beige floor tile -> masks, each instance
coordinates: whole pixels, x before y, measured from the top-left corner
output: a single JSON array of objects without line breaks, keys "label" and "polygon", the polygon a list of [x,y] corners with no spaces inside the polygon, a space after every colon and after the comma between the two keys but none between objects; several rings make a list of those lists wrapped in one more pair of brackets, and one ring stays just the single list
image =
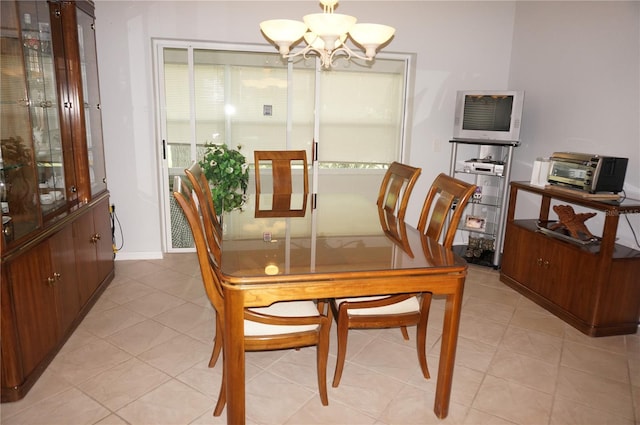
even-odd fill
[{"label": "beige floor tile", "polygon": [[625,383],[629,383],[629,377],[628,362],[625,355],[615,353],[577,343],[565,341],[561,361],[561,365],[580,370],[603,378],[616,380]]},{"label": "beige floor tile", "polygon": [[316,393],[279,376],[265,371],[247,381],[246,388],[246,417],[258,423],[271,424],[284,423],[301,408],[311,400],[321,406],[321,402]]},{"label": "beige floor tile", "polygon": [[493,287],[477,284],[465,284],[465,292],[464,292],[466,301],[472,298],[477,298],[486,301],[498,304],[516,307],[521,296],[514,291],[510,290],[505,285]]},{"label": "beige floor tile", "polygon": [[[632,396],[630,392],[629,384],[620,382],[612,379],[608,379],[585,372],[561,366],[558,381],[556,394],[564,399],[580,403],[586,406],[597,407],[597,409],[630,419],[634,419],[634,410]],[[597,404],[593,402],[597,400]]]},{"label": "beige floor tile", "polygon": [[179,271],[186,274],[195,275],[199,275],[200,273],[197,257],[190,253],[178,253],[169,255],[160,260],[150,260],[150,263],[155,264],[156,266]]},{"label": "beige floor tile", "polygon": [[288,354],[290,350],[286,349],[282,350],[262,351],[253,352],[249,352],[249,351],[245,353],[245,359],[247,364],[251,364],[261,369],[265,369],[269,367],[278,361],[284,356]]},{"label": "beige floor tile", "polygon": [[[634,353],[640,355],[640,333],[636,333],[637,334],[630,335],[626,335],[625,337],[627,352],[631,354],[632,353]],[[640,326],[638,331],[639,332],[640,332]]]},{"label": "beige floor tile", "polygon": [[627,356],[629,369],[630,379],[632,385],[640,387],[640,353],[637,354],[633,353]]},{"label": "beige floor tile", "polygon": [[119,285],[110,284],[102,295],[101,299],[105,298],[105,301],[110,301],[119,305],[148,295],[154,293],[156,290],[135,280],[128,280]]},{"label": "beige floor tile", "polygon": [[283,422],[288,425],[297,425],[304,424],[309,425],[313,424],[332,425],[342,425],[346,424],[357,425],[375,424],[376,419],[366,414],[339,402],[329,399],[329,406],[324,406],[316,400],[310,400],[293,414],[289,419]]},{"label": "beige floor tile", "polygon": [[192,338],[185,335],[179,335],[136,356],[141,360],[148,363],[173,377],[176,376],[200,362],[208,362],[211,354],[209,347],[202,343]]},{"label": "beige floor tile", "polygon": [[483,318],[468,315],[463,312],[461,319],[459,333],[459,337],[463,337],[472,340],[477,340],[490,345],[497,346],[501,341],[508,325]]},{"label": "beige floor tile", "polygon": [[511,304],[505,304],[475,297],[469,297],[463,307],[463,315],[466,317],[470,317],[489,320],[506,325],[510,322],[515,310],[515,305]]},{"label": "beige floor tile", "polygon": [[[318,392],[317,373],[317,351],[315,347],[306,347],[299,350],[288,350],[287,353],[269,367],[270,372],[292,381],[299,385],[303,386],[311,391]],[[324,381],[332,379],[333,370],[328,368]]]},{"label": "beige floor tile", "polygon": [[215,314],[213,309],[204,307],[188,302],[187,302],[164,312],[154,317],[155,320],[166,325],[177,331],[185,333],[208,321],[215,322]]},{"label": "beige floor tile", "polygon": [[0,405],[0,424],[5,423],[5,419],[16,414],[21,411],[28,409],[41,402],[45,399],[66,391],[72,387],[70,383],[52,370],[52,368],[47,368],[28,393],[20,400],[8,403],[4,403]]},{"label": "beige floor tile", "polygon": [[[190,423],[189,425],[227,425],[226,418],[226,407],[223,411],[220,416],[215,417],[212,413],[213,408],[209,411],[208,411]],[[254,422],[246,419],[246,425],[259,425]]]},{"label": "beige floor tile", "polygon": [[2,421],[6,425],[67,425],[71,424],[76,425],[93,424],[111,414],[108,410],[82,392],[74,388],[68,390],[48,398],[21,412]]},{"label": "beige floor tile", "polygon": [[166,311],[176,307],[185,303],[183,299],[161,292],[155,292],[148,295],[135,299],[123,305],[125,307],[146,317],[153,317]]},{"label": "beige floor tile", "polygon": [[[158,265],[153,262],[148,260],[132,261],[123,261],[115,261],[115,276],[125,276],[131,279],[137,279],[138,277],[146,275],[154,272],[158,270]],[[173,255],[168,255],[164,257],[170,261],[169,257]]]},{"label": "beige floor tile", "polygon": [[633,386],[631,395],[634,402],[634,409],[636,421],[636,423],[640,422],[640,386]]},{"label": "beige floor tile", "polygon": [[[483,380],[485,375],[484,373],[457,364],[454,368],[454,377],[451,394],[451,401],[464,406],[471,406],[472,403]],[[439,356],[428,356],[428,365],[431,377],[427,381],[420,373],[416,373],[408,383],[421,389],[427,390],[435,394],[438,380]]]},{"label": "beige floor tile", "polygon": [[112,309],[106,310],[99,312],[93,312],[84,319],[82,329],[89,331],[99,337],[104,338],[130,326],[134,325],[145,320],[145,316],[137,313],[123,306],[119,306]]},{"label": "beige floor tile", "polygon": [[111,414],[105,418],[95,424],[96,425],[129,425],[126,421],[117,415],[115,414]]},{"label": "beige floor tile", "polygon": [[390,402],[382,413],[379,418],[380,423],[391,424],[461,424],[465,417],[469,407],[451,401],[447,418],[443,419],[438,418],[434,411],[435,392],[422,390],[412,386],[404,386]]},{"label": "beige floor tile", "polygon": [[485,413],[476,409],[470,409],[463,423],[465,425],[515,425],[516,423]]},{"label": "beige floor tile", "polygon": [[487,375],[473,404],[473,408],[497,417],[520,424],[528,424],[535,425],[547,423],[551,412],[552,402],[552,396],[547,394],[504,379],[494,377]]},{"label": "beige floor tile", "polygon": [[504,349],[498,349],[489,369],[488,374],[497,377],[509,380],[523,385],[552,395],[556,387],[556,382],[558,374],[558,365],[549,363],[530,357]]},{"label": "beige floor tile", "polygon": [[375,370],[367,369],[356,363],[346,362],[340,383],[338,388],[331,387],[329,394],[330,402],[335,400],[373,417],[379,417],[389,403],[397,394],[404,385],[401,381],[382,374]]},{"label": "beige floor tile", "polygon": [[69,338],[61,349],[59,353],[62,353],[75,350],[81,347],[90,343],[98,341],[100,337],[98,337],[84,328],[83,324],[80,325]]},{"label": "beige floor tile", "polygon": [[[385,332],[388,330],[380,329],[350,329],[348,333],[347,342],[346,359],[351,359],[361,351],[371,340],[380,336],[384,331],[389,338],[389,332]],[[337,326],[335,322],[331,326],[330,334],[329,353],[333,355],[337,355]],[[394,335],[399,337],[398,341],[402,339],[401,335]],[[390,337],[394,340],[394,336]],[[400,334],[399,330],[396,331]]]},{"label": "beige floor tile", "polygon": [[62,353],[56,357],[50,366],[51,371],[73,384],[78,385],[90,378],[112,367],[122,363],[130,359],[131,355],[120,349],[102,340],[99,340],[83,346],[75,350]]},{"label": "beige floor tile", "polygon": [[169,380],[169,376],[137,359],[133,358],[99,374],[79,385],[80,389],[111,410],[114,411],[124,406]]},{"label": "beige floor tile", "polygon": [[634,425],[634,420],[622,417],[610,412],[603,411],[593,407],[598,403],[593,403],[589,405],[585,405],[562,397],[556,397],[549,424],[554,425]]},{"label": "beige floor tile", "polygon": [[177,284],[181,284],[188,281],[193,276],[178,271],[161,267],[156,267],[153,271],[137,276],[136,280],[148,286],[167,292],[166,289],[174,287]]},{"label": "beige floor tile", "polygon": [[206,344],[210,344],[213,349],[214,337],[216,333],[215,315],[214,311],[212,320],[208,320],[200,322],[193,328],[184,333]]},{"label": "beige floor tile", "polygon": [[[417,356],[416,340],[414,339],[407,341],[403,340],[399,343],[392,342],[379,338],[375,338],[368,345],[350,360],[351,363],[355,363],[367,369],[374,369],[378,372],[403,382],[407,382],[415,374],[421,374],[420,368]],[[345,364],[345,370],[349,365]]]},{"label": "beige floor tile", "polygon": [[501,347],[507,350],[525,355],[553,364],[559,364],[561,356],[563,344],[562,338],[539,332],[532,331],[517,327],[509,326],[506,331],[502,340]]},{"label": "beige floor tile", "polygon": [[570,341],[579,343],[604,350],[614,352],[620,354],[626,354],[627,347],[626,340],[626,336],[591,337],[586,335],[572,327],[568,326],[565,330],[564,339]]},{"label": "beige floor tile", "polygon": [[201,304],[203,299],[206,295],[206,293],[202,282],[201,275],[196,276],[189,276],[186,280],[173,282],[173,285],[168,285],[163,288],[163,291],[190,302]]},{"label": "beige floor tile", "polygon": [[[486,372],[488,369],[497,347],[483,342],[459,336],[456,351],[456,367],[458,365],[482,372]],[[432,355],[439,355],[441,347],[441,340],[436,344],[429,354]]]},{"label": "beige floor tile", "polygon": [[[222,361],[217,362],[213,368],[208,368],[208,361],[197,363],[177,376],[176,379],[186,384],[211,398],[213,407],[217,401],[221,387],[222,373]],[[259,369],[250,376],[254,376],[263,371]],[[245,373],[245,379],[250,379],[249,373]]]},{"label": "beige floor tile", "polygon": [[107,339],[111,343],[133,355],[138,355],[181,334],[180,333],[151,319],[148,319],[110,335]]},{"label": "beige floor tile", "polygon": [[208,412],[211,407],[211,402],[210,398],[176,380],[170,380],[114,413],[134,425],[144,425],[148,424],[163,425],[187,424]]},{"label": "beige floor tile", "polygon": [[550,313],[540,308],[533,309],[527,308],[523,308],[519,306],[516,310],[510,324],[525,329],[544,333],[558,337],[563,337],[566,324]]}]

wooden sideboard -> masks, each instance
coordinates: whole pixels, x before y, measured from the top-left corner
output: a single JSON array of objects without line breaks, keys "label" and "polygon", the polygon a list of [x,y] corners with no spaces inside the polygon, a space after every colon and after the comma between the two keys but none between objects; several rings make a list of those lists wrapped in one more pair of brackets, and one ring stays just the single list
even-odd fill
[{"label": "wooden sideboard", "polygon": [[[636,333],[640,319],[640,251],[616,243],[617,228],[622,214],[640,214],[640,201],[634,200],[613,201],[593,200],[581,194],[547,188],[542,188],[519,182],[511,182],[502,266],[500,280],[587,335],[600,336]],[[551,207],[558,204],[568,204],[604,215],[602,233],[598,242],[588,244],[562,237],[556,237],[553,233],[541,231],[539,225],[548,221]],[[534,194],[532,198],[539,201],[539,214],[537,218],[515,219],[519,192]]]}]

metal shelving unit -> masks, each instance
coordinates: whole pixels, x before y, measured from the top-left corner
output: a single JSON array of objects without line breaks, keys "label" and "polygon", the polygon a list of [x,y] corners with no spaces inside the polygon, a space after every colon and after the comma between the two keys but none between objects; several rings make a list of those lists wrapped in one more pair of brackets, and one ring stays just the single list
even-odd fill
[{"label": "metal shelving unit", "polygon": [[[509,185],[513,155],[513,149],[519,145],[518,141],[505,141],[466,139],[451,139],[450,175],[457,178],[476,184],[479,188],[472,201],[468,203],[464,214],[459,226],[459,231],[468,232],[467,245],[458,245],[453,247],[470,262],[499,268],[500,264],[504,236]],[[470,246],[469,241],[476,241],[480,247]],[[492,244],[493,250],[485,249]]]}]

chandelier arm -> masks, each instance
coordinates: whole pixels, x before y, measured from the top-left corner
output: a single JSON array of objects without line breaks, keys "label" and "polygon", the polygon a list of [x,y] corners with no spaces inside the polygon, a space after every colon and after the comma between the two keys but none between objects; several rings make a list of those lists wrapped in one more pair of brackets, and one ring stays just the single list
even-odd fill
[{"label": "chandelier arm", "polygon": [[321,52],[310,45],[307,45],[307,46],[300,50],[294,53],[290,53],[283,55],[282,54],[283,58],[291,58],[296,57],[301,55],[306,59],[308,54],[312,52],[317,52],[315,53],[320,54]]},{"label": "chandelier arm", "polygon": [[333,63],[334,56],[341,55],[345,55],[348,60],[352,57],[367,61],[371,61],[374,57],[368,57],[360,54],[352,50],[344,43],[342,46],[332,51],[330,55],[330,63]]}]

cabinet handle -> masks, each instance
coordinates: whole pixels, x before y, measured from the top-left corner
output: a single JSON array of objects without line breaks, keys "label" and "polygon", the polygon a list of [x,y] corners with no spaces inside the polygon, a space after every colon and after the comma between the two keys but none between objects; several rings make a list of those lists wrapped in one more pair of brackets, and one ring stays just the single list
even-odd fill
[{"label": "cabinet handle", "polygon": [[51,287],[54,286],[54,285],[56,281],[55,277],[48,277],[47,280],[47,285]]},{"label": "cabinet handle", "polygon": [[77,190],[76,186],[72,186],[71,185],[70,190],[72,193],[76,193],[77,191]]},{"label": "cabinet handle", "polygon": [[98,232],[91,237],[90,242],[95,244],[96,243],[101,239],[101,236]]},{"label": "cabinet handle", "polygon": [[538,258],[536,261],[536,263],[538,266],[542,266],[543,262],[543,259],[542,258]]},{"label": "cabinet handle", "polygon": [[546,259],[543,263],[543,268],[548,269],[550,266],[550,262],[547,260]]},{"label": "cabinet handle", "polygon": [[56,272],[53,275],[56,281],[62,280],[61,279],[61,274]]}]

